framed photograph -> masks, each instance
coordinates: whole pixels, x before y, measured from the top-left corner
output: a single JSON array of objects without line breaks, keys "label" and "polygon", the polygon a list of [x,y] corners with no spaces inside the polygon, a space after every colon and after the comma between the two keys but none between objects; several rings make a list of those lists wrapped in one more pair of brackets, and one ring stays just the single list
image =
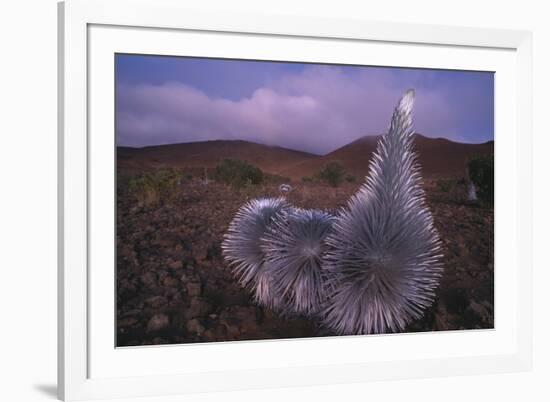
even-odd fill
[{"label": "framed photograph", "polygon": [[59,397],[65,400],[149,396],[240,389],[529,370],[531,364],[531,34],[527,32],[269,15],[247,15],[186,9],[180,1],[72,0],[59,4]]}]

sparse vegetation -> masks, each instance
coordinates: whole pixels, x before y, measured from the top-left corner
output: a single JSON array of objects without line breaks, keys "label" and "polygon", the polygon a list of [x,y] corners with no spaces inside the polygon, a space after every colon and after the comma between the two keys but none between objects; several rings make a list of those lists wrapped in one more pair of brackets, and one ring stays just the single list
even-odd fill
[{"label": "sparse vegetation", "polygon": [[467,201],[467,190],[466,180],[463,178],[440,178],[435,180],[435,187],[437,190],[436,197],[440,200],[453,203],[462,204]]},{"label": "sparse vegetation", "polygon": [[293,180],[289,177],[283,176],[275,174],[268,174],[264,173],[263,177],[263,181],[262,184],[277,184],[288,183],[292,181]]},{"label": "sparse vegetation", "polygon": [[333,187],[339,186],[343,181],[345,177],[345,170],[341,162],[337,161],[331,161],[324,166],[317,174],[318,179],[327,183]]},{"label": "sparse vegetation", "polygon": [[468,172],[470,180],[473,182],[476,188],[478,196],[482,201],[492,203],[494,199],[494,159],[493,155],[486,155],[480,156],[471,157],[468,161]]},{"label": "sparse vegetation", "polygon": [[128,179],[127,184],[128,192],[135,197],[140,205],[149,207],[158,205],[173,198],[177,193],[175,189],[181,179],[181,174],[172,169],[162,169],[160,170],[140,175]]},{"label": "sparse vegetation", "polygon": [[247,186],[261,184],[264,180],[264,174],[259,168],[248,163],[248,162],[236,159],[225,159],[221,164],[217,165],[215,174],[217,180],[238,189]]}]

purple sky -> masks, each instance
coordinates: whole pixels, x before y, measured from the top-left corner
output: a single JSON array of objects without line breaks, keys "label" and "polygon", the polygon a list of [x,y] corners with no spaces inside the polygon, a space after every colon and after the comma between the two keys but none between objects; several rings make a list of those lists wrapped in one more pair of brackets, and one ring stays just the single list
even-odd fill
[{"label": "purple sky", "polygon": [[494,76],[492,72],[479,72],[268,62],[158,56],[116,55],[116,125],[118,145],[139,147],[151,145],[224,139],[240,139],[321,154],[327,153],[365,135],[382,134],[387,128],[392,111],[402,92],[409,88],[417,90],[414,120],[416,131],[430,137],[444,137],[458,142],[479,143],[493,139]]}]

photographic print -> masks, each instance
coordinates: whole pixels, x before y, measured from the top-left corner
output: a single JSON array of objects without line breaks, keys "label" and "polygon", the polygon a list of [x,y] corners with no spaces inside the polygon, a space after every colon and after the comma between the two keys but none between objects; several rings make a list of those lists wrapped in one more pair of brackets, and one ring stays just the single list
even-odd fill
[{"label": "photographic print", "polygon": [[130,346],[458,330],[490,329],[494,327],[494,72],[408,68],[128,54],[115,54],[116,207],[116,346]]}]

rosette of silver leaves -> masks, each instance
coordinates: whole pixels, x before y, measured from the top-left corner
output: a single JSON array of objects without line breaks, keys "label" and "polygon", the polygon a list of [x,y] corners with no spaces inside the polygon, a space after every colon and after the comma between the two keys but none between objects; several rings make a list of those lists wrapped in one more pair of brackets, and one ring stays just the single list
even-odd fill
[{"label": "rosette of silver leaves", "polygon": [[271,284],[275,293],[282,296],[285,301],[285,312],[312,315],[318,313],[321,305],[326,299],[324,283],[326,279],[323,271],[322,260],[326,247],[325,240],[331,229],[334,218],[331,214],[318,210],[306,210],[295,208],[283,219],[276,219],[261,240],[262,246],[265,256],[265,262],[271,274]]},{"label": "rosette of silver leaves", "polygon": [[291,209],[290,205],[282,198],[266,198],[254,199],[248,202],[239,209],[229,227],[222,244],[222,250],[225,258],[229,263],[234,273],[241,285],[251,290],[258,304],[267,307],[276,308],[282,303],[282,298],[274,292],[270,283],[270,276],[265,261],[265,255],[260,244],[260,240],[266,233],[276,219],[283,219]]}]

